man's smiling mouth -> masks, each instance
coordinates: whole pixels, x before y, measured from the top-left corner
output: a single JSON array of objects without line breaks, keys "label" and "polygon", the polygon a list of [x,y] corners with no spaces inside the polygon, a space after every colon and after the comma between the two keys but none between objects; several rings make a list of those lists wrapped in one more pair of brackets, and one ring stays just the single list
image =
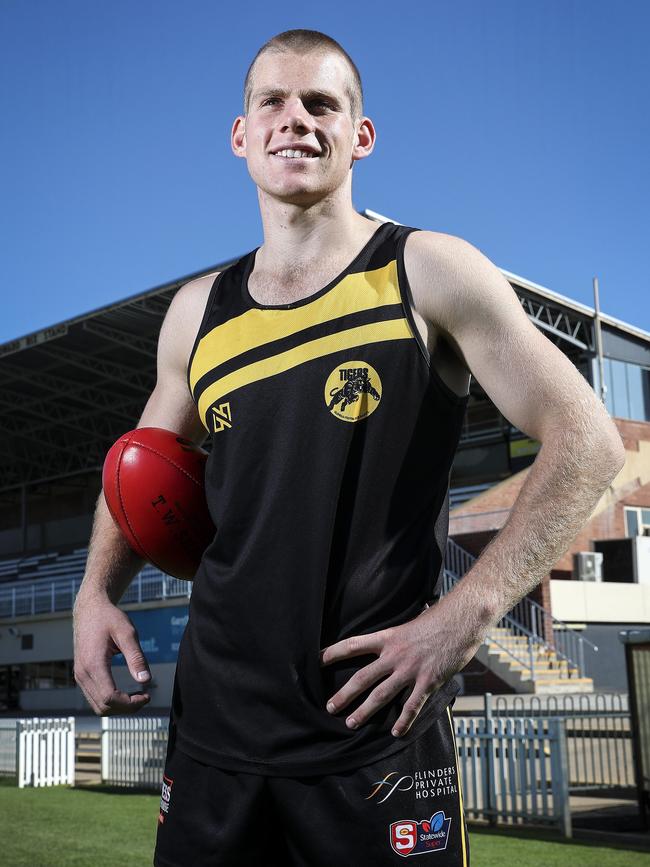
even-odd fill
[{"label": "man's smiling mouth", "polygon": [[320,155],[307,151],[292,149],[283,149],[271,155],[284,159],[314,159]]}]

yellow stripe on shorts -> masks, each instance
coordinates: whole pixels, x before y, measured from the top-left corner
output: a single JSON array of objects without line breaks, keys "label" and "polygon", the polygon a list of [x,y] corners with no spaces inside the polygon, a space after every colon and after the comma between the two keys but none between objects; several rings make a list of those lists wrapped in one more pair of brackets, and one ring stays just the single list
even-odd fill
[{"label": "yellow stripe on shorts", "polygon": [[454,727],[450,709],[448,705],[447,711],[454,744],[456,763],[456,769],[458,785],[460,815],[461,835],[461,842],[463,861],[462,860],[463,867],[467,867],[467,851],[465,835],[465,822],[460,772],[458,764],[458,752]]}]

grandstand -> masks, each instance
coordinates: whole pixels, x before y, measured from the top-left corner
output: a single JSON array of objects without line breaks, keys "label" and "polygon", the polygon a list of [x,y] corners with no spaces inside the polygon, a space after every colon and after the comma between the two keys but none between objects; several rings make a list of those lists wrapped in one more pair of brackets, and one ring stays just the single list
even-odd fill
[{"label": "grandstand", "polygon": [[[101,469],[105,452],[120,434],[135,426],[155,382],[157,336],[168,305],[176,290],[187,280],[227,267],[235,258],[0,345],[3,414],[0,432],[0,712],[90,712],[72,676],[71,608],[83,574],[95,503],[101,489]],[[464,429],[451,476],[449,534],[475,556],[503,524],[539,445],[505,420],[473,377]],[[630,473],[612,505],[611,521],[592,528],[592,536],[580,540],[580,551],[594,550],[595,540],[650,535],[650,479],[643,467],[650,444],[650,334],[631,325],[601,314],[608,407],[630,447]],[[175,652],[186,617],[191,585],[146,566],[120,601],[137,627],[154,675],[151,712],[169,707]],[[570,359],[595,388],[599,385],[593,309],[503,270],[529,317]],[[575,629],[586,637],[592,629],[611,628],[650,623],[650,574],[643,573],[629,602],[625,615],[593,621],[561,592],[564,625],[559,627],[552,597],[553,585],[562,582],[587,590],[572,569],[569,557],[530,600],[547,612],[545,643],[554,647],[554,629]],[[492,675],[506,692],[519,687],[486,659],[466,681],[480,690]],[[117,685],[133,687],[124,666],[114,665]],[[598,687],[599,667],[589,672]],[[366,210],[372,219],[386,219]],[[590,591],[605,585],[594,581]],[[607,676],[618,677],[616,666]]]}]

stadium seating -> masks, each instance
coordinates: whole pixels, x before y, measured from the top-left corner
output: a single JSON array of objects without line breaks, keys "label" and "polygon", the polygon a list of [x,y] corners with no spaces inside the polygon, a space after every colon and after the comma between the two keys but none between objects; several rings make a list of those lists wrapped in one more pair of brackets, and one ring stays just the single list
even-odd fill
[{"label": "stadium seating", "polygon": [[51,552],[19,558],[0,560],[0,583],[23,581],[31,581],[39,579],[71,578],[82,577],[85,567],[87,552],[87,548],[83,547],[66,553],[56,552]]}]

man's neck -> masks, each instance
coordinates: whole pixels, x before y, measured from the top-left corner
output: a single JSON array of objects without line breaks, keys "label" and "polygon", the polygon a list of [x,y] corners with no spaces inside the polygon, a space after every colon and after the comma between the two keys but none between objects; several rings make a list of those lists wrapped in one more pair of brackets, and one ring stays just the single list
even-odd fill
[{"label": "man's neck", "polygon": [[365,243],[377,227],[371,221],[357,213],[349,202],[346,207],[333,207],[322,202],[312,207],[304,207],[272,201],[264,203],[260,202],[264,232],[264,242],[256,254],[255,271],[287,279],[300,276],[304,272],[333,260],[352,258]]}]

